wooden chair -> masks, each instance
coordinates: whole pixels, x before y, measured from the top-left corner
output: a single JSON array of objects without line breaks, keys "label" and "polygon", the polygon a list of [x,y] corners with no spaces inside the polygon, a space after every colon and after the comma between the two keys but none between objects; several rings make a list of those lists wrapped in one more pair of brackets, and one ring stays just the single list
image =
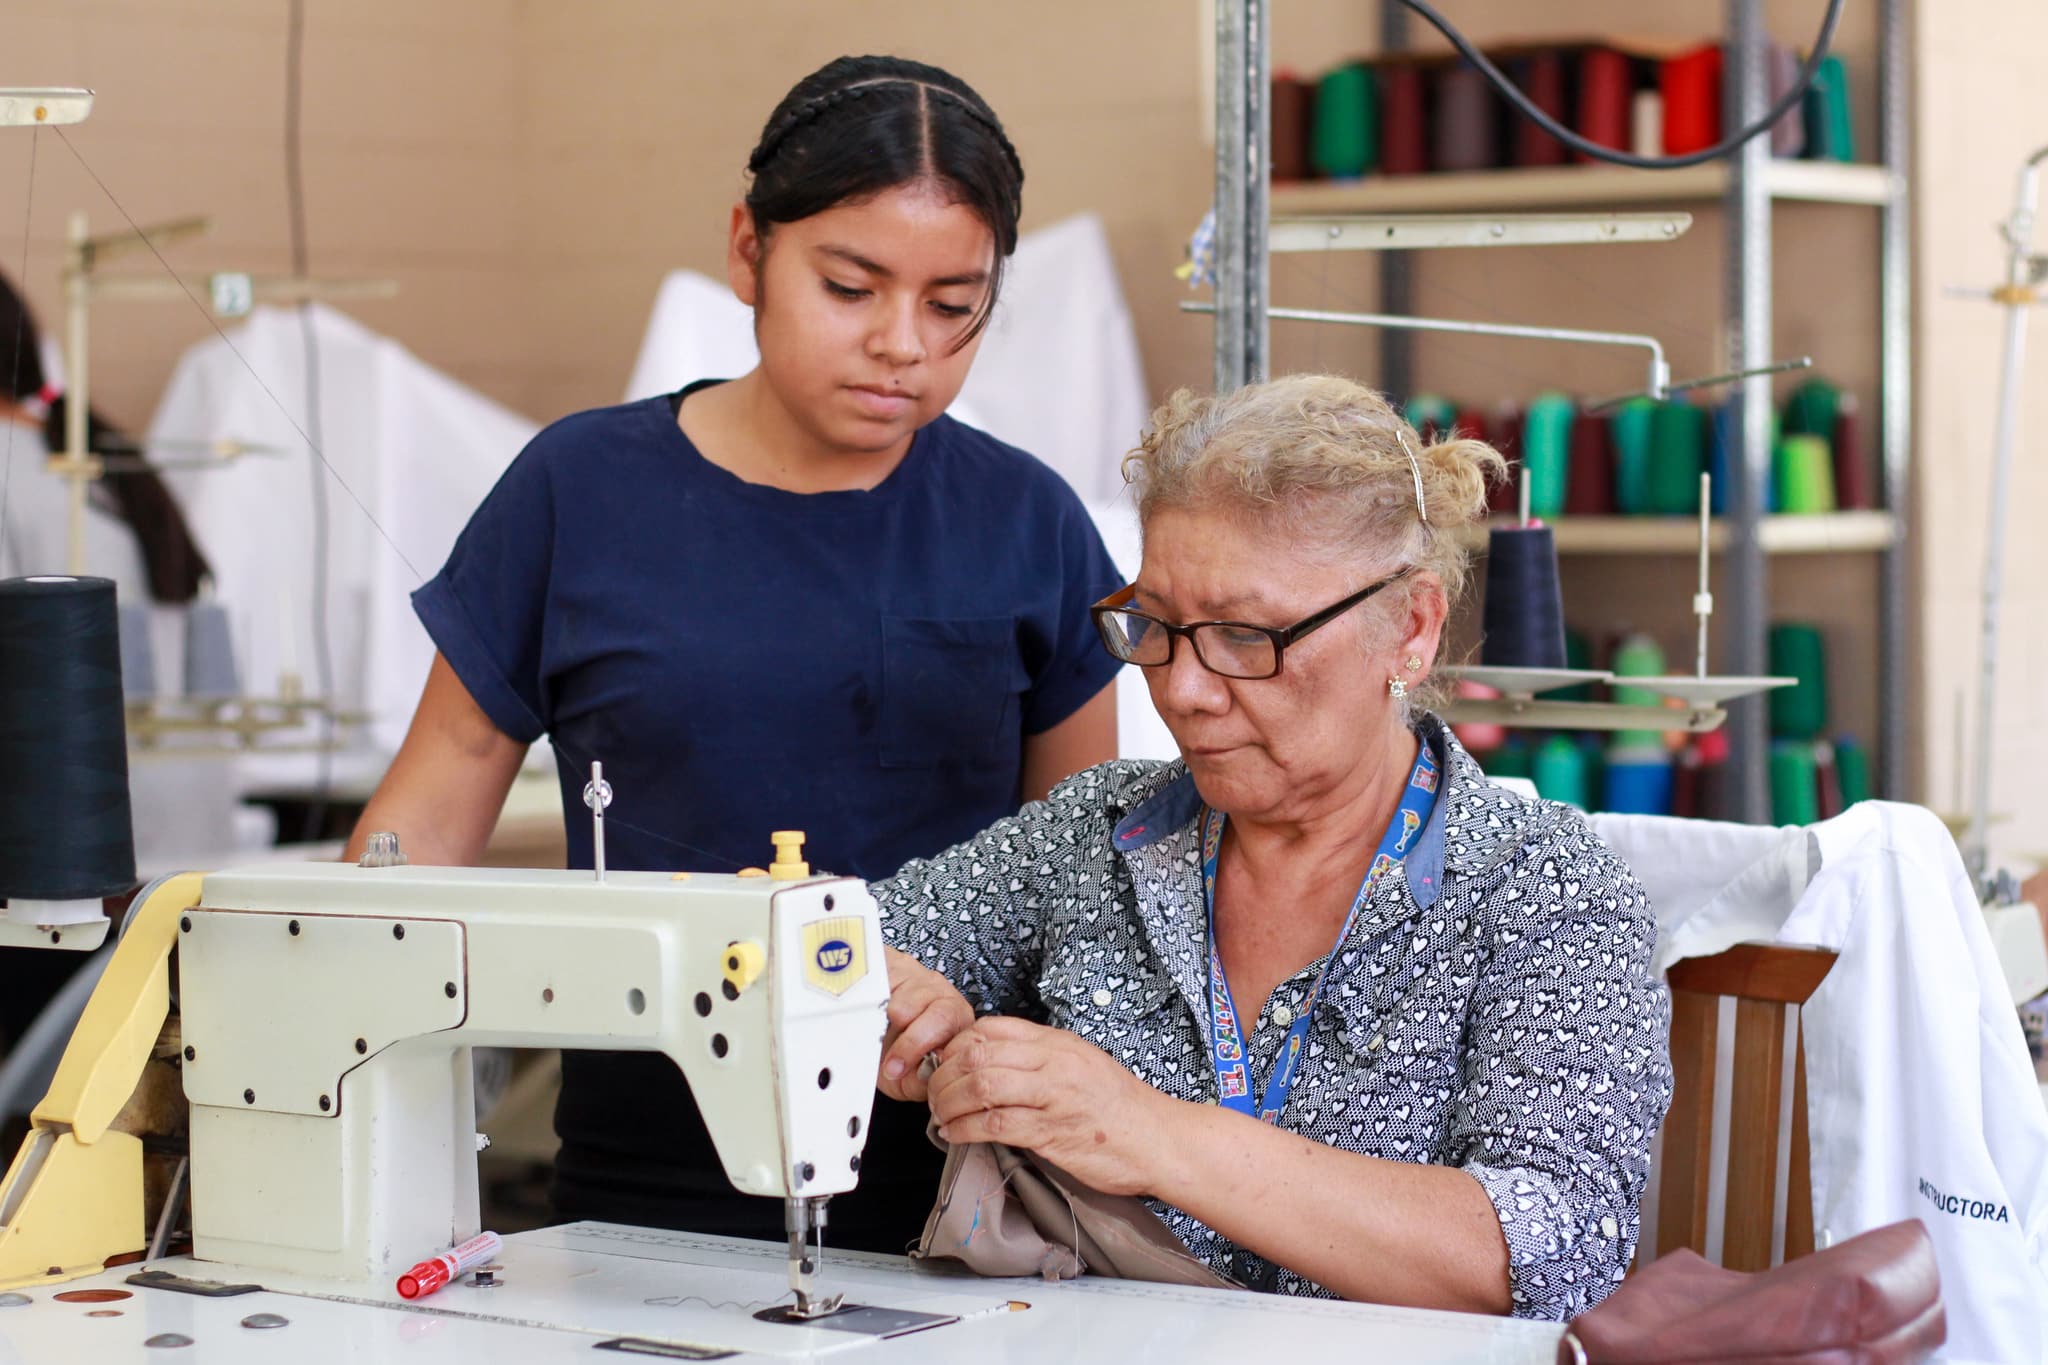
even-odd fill
[{"label": "wooden chair", "polygon": [[[1663,1129],[1655,1245],[1658,1256],[1685,1246],[1706,1254],[1714,1096],[1721,996],[1735,998],[1733,1081],[1728,1138],[1722,1265],[1737,1271],[1760,1271],[1772,1264],[1787,1011],[1801,1007],[1832,968],[1837,956],[1829,951],[1744,943],[1715,956],[1681,961],[1667,974],[1672,996],[1671,1050],[1675,1092]],[[1790,1261],[1815,1249],[1802,1032],[1795,1028],[1790,1151],[1783,1258]]]}]

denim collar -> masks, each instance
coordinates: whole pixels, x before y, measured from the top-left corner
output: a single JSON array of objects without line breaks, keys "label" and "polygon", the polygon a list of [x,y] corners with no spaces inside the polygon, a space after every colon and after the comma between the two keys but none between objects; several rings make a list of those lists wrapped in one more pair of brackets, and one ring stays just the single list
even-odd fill
[{"label": "denim collar", "polygon": [[[1427,712],[1417,715],[1415,729],[1419,739],[1430,745],[1442,775],[1438,797],[1419,840],[1403,862],[1406,878],[1418,908],[1427,909],[1440,897],[1446,870],[1446,834],[1452,809],[1475,782],[1484,783],[1486,778],[1441,720]],[[1199,815],[1204,802],[1184,764],[1177,761],[1153,773],[1149,794],[1138,793],[1139,803],[1114,827],[1113,847],[1126,856],[1190,827]]]}]

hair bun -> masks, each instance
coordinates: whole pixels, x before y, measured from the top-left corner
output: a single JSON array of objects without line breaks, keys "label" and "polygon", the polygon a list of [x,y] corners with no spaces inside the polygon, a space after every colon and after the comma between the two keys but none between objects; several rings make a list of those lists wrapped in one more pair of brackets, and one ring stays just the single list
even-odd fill
[{"label": "hair bun", "polygon": [[1485,518],[1489,504],[1489,489],[1508,478],[1508,461],[1490,445],[1478,439],[1455,437],[1429,444],[1422,452],[1422,459],[1435,476],[1424,474],[1429,493],[1432,523],[1443,529],[1467,525]]}]

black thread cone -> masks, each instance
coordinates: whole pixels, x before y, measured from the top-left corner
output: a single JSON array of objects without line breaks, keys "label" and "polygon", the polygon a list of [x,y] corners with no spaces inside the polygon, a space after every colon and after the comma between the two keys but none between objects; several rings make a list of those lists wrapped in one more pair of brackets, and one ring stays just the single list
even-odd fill
[{"label": "black thread cone", "polygon": [[83,900],[121,894],[135,884],[118,623],[114,584],[107,579],[40,576],[0,581],[0,895],[10,899]]}]

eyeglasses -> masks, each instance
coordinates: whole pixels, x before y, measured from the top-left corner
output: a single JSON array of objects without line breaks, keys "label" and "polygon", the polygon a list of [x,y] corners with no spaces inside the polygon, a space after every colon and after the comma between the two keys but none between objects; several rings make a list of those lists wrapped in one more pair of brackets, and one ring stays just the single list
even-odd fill
[{"label": "eyeglasses", "polygon": [[1170,664],[1178,637],[1188,637],[1200,664],[1220,676],[1246,680],[1268,679],[1280,673],[1285,649],[1413,572],[1411,565],[1286,627],[1278,628],[1231,621],[1201,621],[1178,626],[1124,605],[1134,598],[1135,586],[1127,586],[1093,606],[1090,611],[1104,646],[1118,660],[1147,667]]}]

